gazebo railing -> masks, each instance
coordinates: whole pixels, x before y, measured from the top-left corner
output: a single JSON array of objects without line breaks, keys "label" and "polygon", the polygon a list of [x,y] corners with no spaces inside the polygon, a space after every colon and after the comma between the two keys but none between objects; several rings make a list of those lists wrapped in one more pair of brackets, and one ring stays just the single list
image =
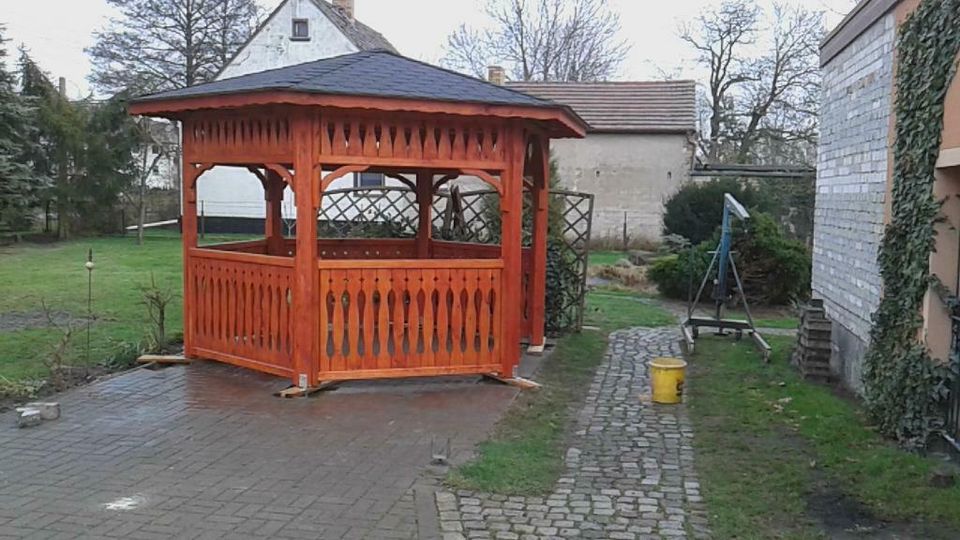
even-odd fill
[{"label": "gazebo railing", "polygon": [[459,259],[454,260],[380,261],[346,261],[322,260],[317,263],[320,276],[320,380],[327,380],[491,372],[501,368],[501,321],[503,306],[501,289],[502,261],[495,259]]},{"label": "gazebo railing", "polygon": [[187,286],[185,302],[195,313],[187,321],[197,355],[284,376],[293,374],[292,357],[292,312],[293,258],[196,248],[190,250],[186,271]]}]

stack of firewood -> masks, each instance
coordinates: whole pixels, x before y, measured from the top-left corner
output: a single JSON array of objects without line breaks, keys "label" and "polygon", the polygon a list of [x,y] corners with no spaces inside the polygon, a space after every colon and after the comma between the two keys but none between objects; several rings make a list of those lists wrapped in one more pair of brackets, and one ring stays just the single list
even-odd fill
[{"label": "stack of firewood", "polygon": [[797,346],[793,353],[793,362],[799,369],[804,378],[819,380],[825,382],[830,382],[833,377],[830,367],[831,349],[831,322],[826,316],[822,300],[816,299],[801,307]]}]

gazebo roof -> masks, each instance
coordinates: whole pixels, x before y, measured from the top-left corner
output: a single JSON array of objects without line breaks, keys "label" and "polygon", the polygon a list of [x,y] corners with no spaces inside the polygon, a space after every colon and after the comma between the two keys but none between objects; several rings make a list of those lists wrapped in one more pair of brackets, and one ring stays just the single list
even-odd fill
[{"label": "gazebo roof", "polygon": [[[532,115],[532,119],[558,121],[566,127],[567,136],[583,136],[587,125],[570,107],[415,60],[384,50],[360,52],[259,72],[140,97],[133,100],[130,113],[162,116],[178,111],[281,103],[349,106],[322,97],[362,97],[380,99],[490,106],[484,109],[472,109],[476,115],[503,113],[506,107],[513,112],[506,116],[525,117],[524,111],[539,110],[541,114]],[[425,110],[421,108],[383,107],[369,105],[364,108],[391,110]],[[432,112],[464,113],[454,107],[443,111],[433,107]],[[552,118],[545,117],[542,112],[553,111]],[[292,94],[300,97],[291,100]]]}]

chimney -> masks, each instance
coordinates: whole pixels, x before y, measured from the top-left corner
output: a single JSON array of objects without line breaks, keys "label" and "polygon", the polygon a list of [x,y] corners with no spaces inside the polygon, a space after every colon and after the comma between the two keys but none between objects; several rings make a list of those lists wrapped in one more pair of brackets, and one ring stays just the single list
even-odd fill
[{"label": "chimney", "polygon": [[66,95],[66,78],[64,77],[59,77],[58,82],[58,91],[60,95],[65,97]]},{"label": "chimney", "polygon": [[488,82],[493,84],[502,86],[505,82],[505,72],[503,67],[494,65],[490,65],[492,66],[488,66]]},{"label": "chimney", "polygon": [[354,0],[333,0],[332,2],[334,7],[337,9],[352,22],[354,21],[354,7],[355,5]]}]

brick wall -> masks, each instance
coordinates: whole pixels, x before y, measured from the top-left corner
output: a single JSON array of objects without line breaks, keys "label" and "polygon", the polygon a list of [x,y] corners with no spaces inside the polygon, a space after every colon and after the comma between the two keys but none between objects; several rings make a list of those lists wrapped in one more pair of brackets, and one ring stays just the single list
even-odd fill
[{"label": "brick wall", "polygon": [[893,51],[895,35],[893,14],[881,18],[822,68],[823,91],[814,234],[813,273],[813,296],[823,299],[829,316],[834,322],[834,368],[853,389],[861,390],[861,364],[868,340],[872,314],[880,303],[881,283],[876,257],[884,229],[884,207],[887,188],[889,134],[892,106]]}]

